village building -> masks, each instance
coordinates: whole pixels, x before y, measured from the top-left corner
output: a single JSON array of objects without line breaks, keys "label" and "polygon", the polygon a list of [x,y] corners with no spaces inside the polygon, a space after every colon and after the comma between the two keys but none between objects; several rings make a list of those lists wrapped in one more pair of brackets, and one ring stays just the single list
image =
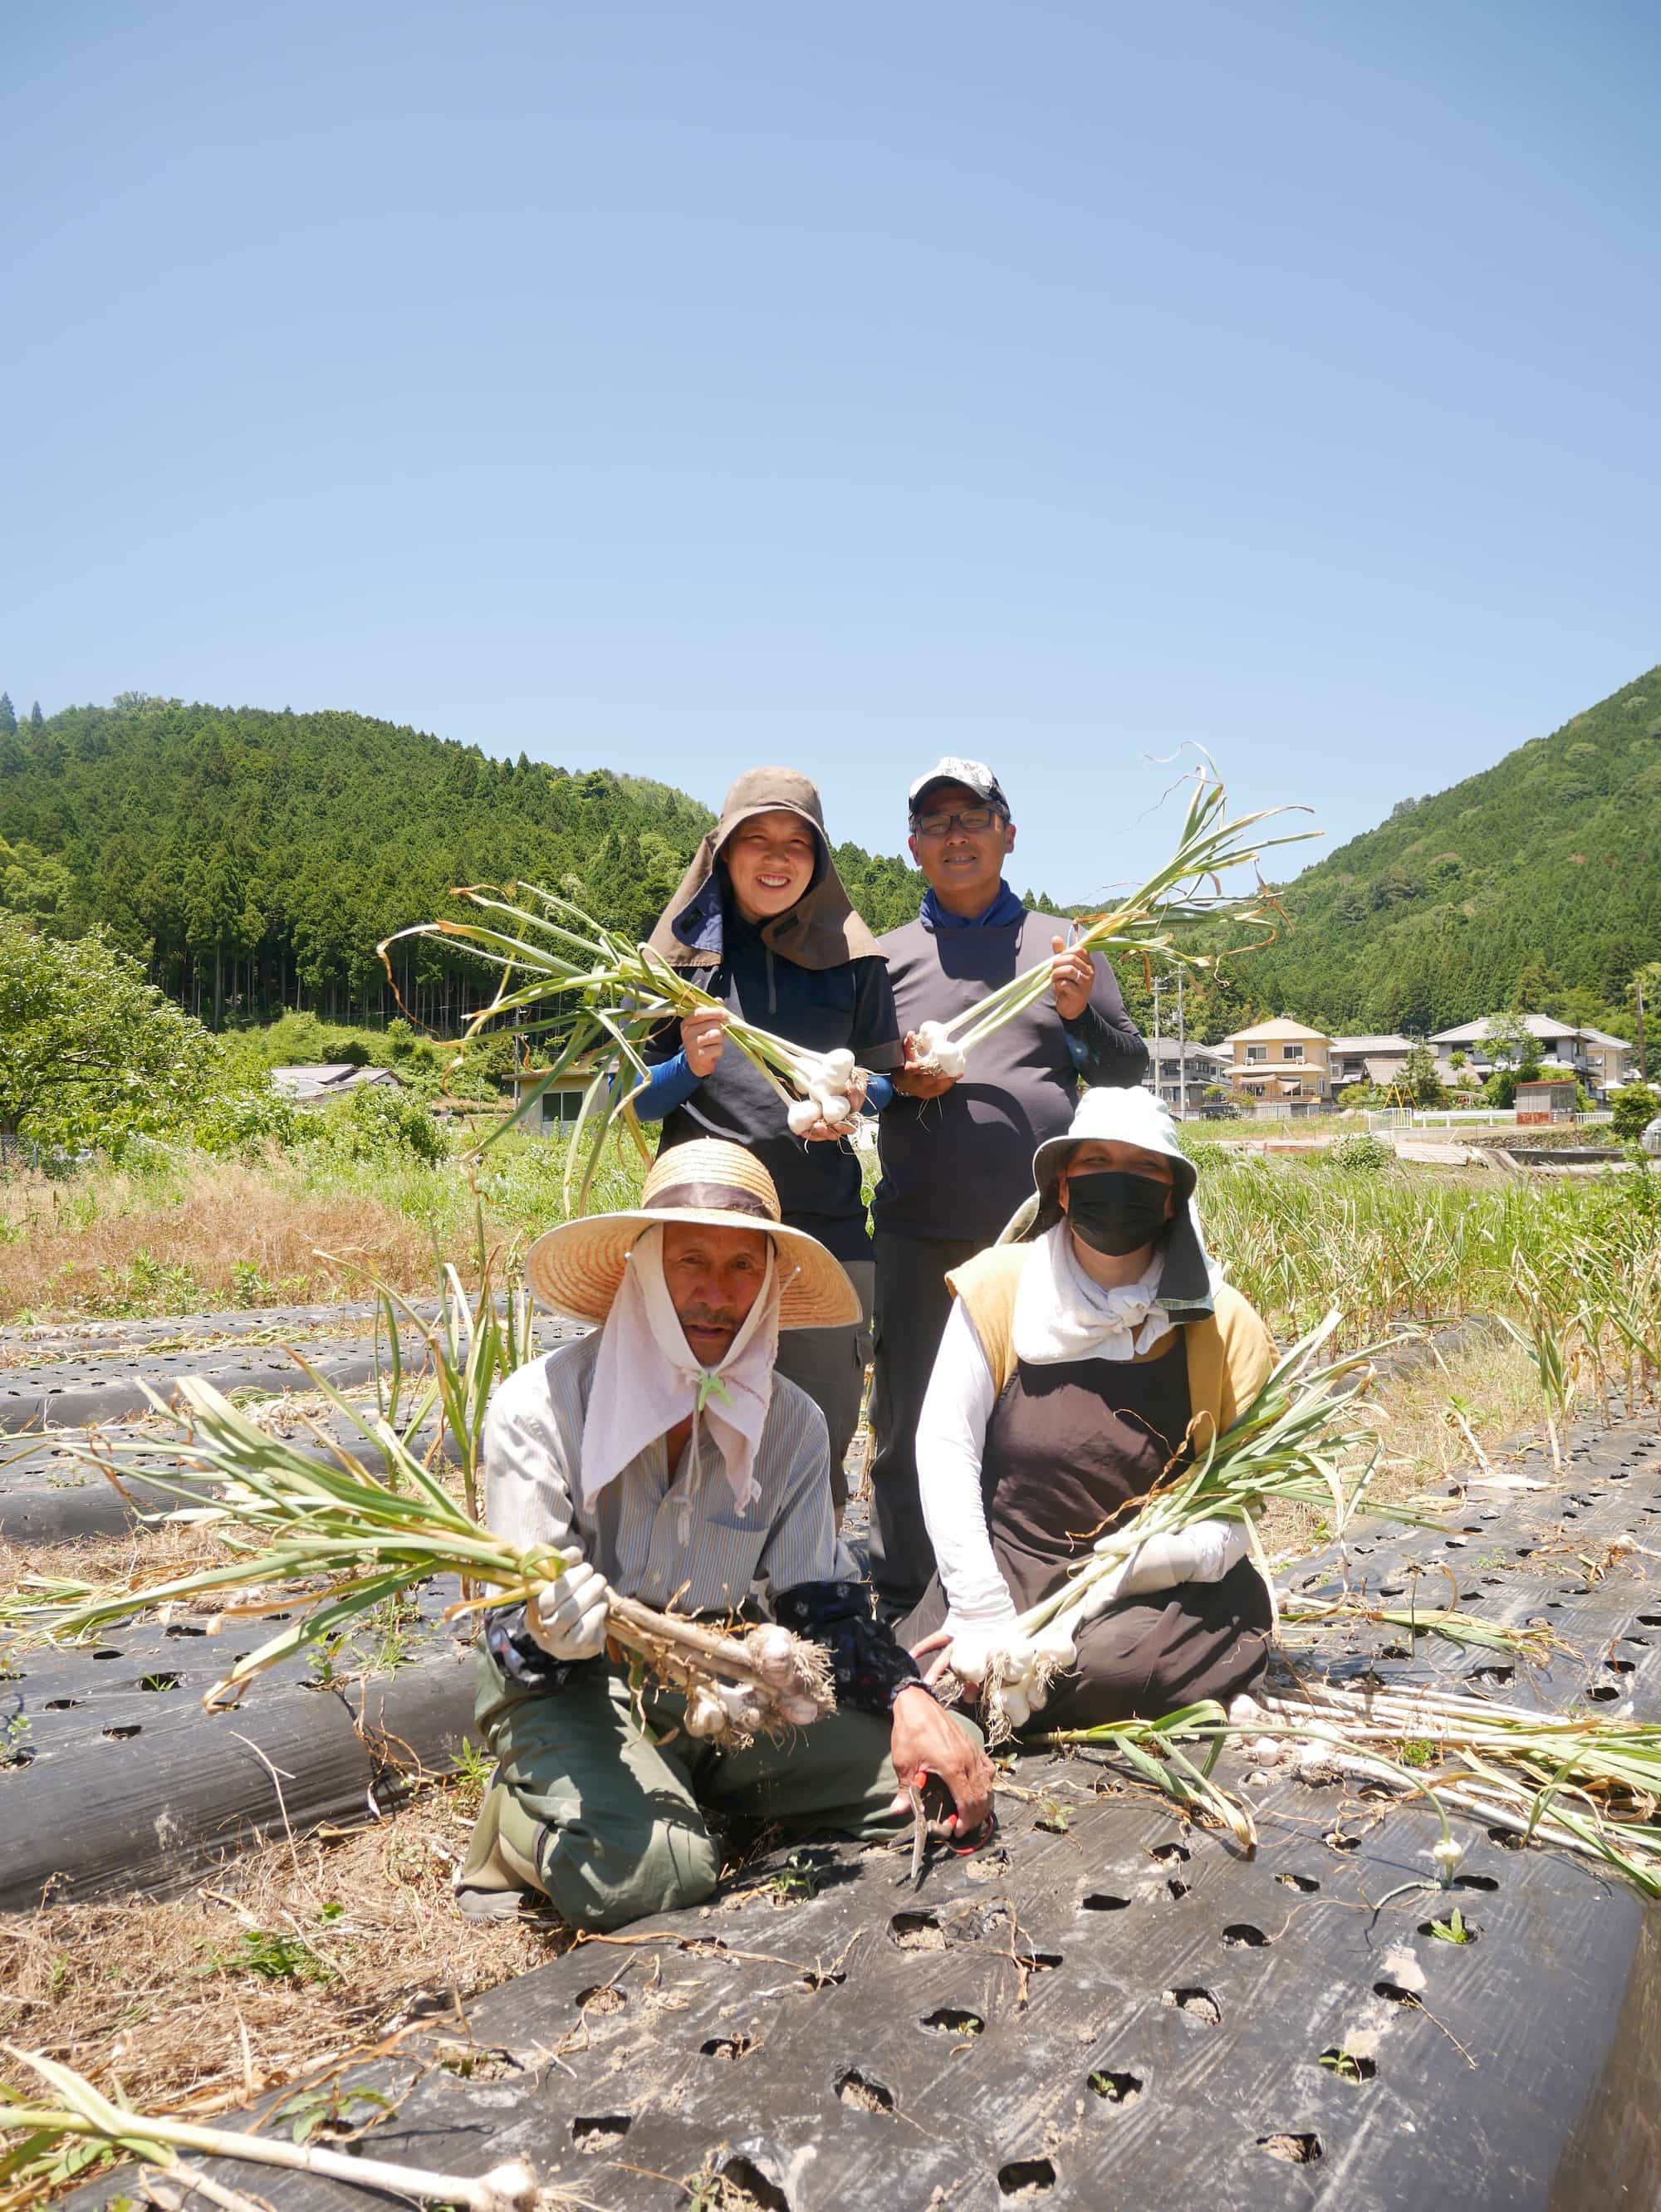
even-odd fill
[{"label": "village building", "polygon": [[1229,1080],[1231,1058],[1222,1047],[1191,1043],[1179,1044],[1174,1038],[1147,1038],[1148,1067],[1142,1085],[1175,1113],[1185,1106],[1190,1114],[1200,1109],[1206,1090]]},{"label": "village building", "polygon": [[404,1089],[404,1083],[393,1070],[347,1062],[276,1066],[271,1070],[271,1083],[275,1092],[301,1106],[320,1105],[363,1086]]},{"label": "village building", "polygon": [[1369,1083],[1384,1091],[1396,1082],[1413,1047],[1412,1041],[1398,1034],[1341,1036],[1331,1039],[1329,1058],[1329,1079],[1334,1093],[1357,1083]]},{"label": "village building", "polygon": [[1495,1015],[1433,1033],[1429,1041],[1437,1055],[1438,1073],[1445,1082],[1453,1079],[1452,1055],[1458,1051],[1484,1077],[1503,1061],[1516,1065],[1514,1054],[1497,1054],[1487,1034],[1491,1022],[1518,1021],[1540,1045],[1542,1063],[1548,1058],[1572,1073],[1591,1090],[1600,1095],[1627,1082],[1636,1048],[1628,1042],[1589,1025],[1575,1025],[1543,1015]]},{"label": "village building", "polygon": [[1258,1112],[1283,1115],[1313,1111],[1329,1099],[1331,1088],[1329,1058],[1332,1040],[1324,1033],[1284,1018],[1260,1023],[1224,1039],[1233,1057],[1226,1075],[1232,1086],[1250,1095]]}]

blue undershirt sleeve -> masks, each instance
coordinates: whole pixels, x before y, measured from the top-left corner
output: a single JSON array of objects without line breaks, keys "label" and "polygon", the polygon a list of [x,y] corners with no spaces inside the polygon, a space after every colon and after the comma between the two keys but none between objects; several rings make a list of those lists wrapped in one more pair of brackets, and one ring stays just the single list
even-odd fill
[{"label": "blue undershirt sleeve", "polygon": [[642,1122],[661,1121],[691,1097],[699,1086],[700,1079],[691,1070],[684,1049],[650,1070],[647,1084],[633,1102],[636,1117]]},{"label": "blue undershirt sleeve", "polygon": [[873,1116],[885,1109],[894,1096],[894,1085],[890,1077],[879,1073],[873,1073],[868,1076],[865,1097],[861,1110],[863,1115]]}]

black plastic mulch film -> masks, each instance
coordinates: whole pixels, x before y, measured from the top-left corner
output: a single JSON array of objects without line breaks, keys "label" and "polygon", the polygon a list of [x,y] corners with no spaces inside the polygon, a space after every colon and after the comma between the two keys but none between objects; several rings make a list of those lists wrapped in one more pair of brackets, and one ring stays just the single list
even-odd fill
[{"label": "black plastic mulch film", "polygon": [[[1387,1893],[1433,1874],[1433,1813],[1296,1782],[1244,1783],[1262,1840],[1250,1861],[1084,1757],[1022,1759],[994,1851],[934,1863],[914,1895],[906,1850],[831,1844],[749,1871],[711,1906],[627,1930],[645,1942],[585,1944],[470,2007],[474,2039],[508,2056],[471,2078],[410,2053],[356,2075],[403,2102],[372,2139],[376,2154],[460,2172],[520,2154],[581,2201],[615,2209],[684,2206],[688,2177],[724,2168],[764,2207],[1141,2207],[1592,2208],[1661,2200],[1651,2134],[1661,1991],[1657,1915],[1593,1865],[1455,1823],[1466,1850],[1451,1892]],[[435,1756],[464,1727],[472,1681],[432,1592],[422,1608],[432,1656],[370,1686],[370,1726],[354,1730],[362,1692],[262,1682],[233,1715],[202,1715],[199,1690],[268,1627],[251,1623],[213,1640],[149,1626],[84,1651],[32,1656],[0,1692],[21,1699],[30,1761],[0,1776],[0,1859],[8,1903],[36,1893],[33,1831],[74,1836],[76,1893],[94,1894],[118,1867],[161,1887],[281,1819],[259,1748],[279,1771],[295,1831],[373,1784],[388,1736]],[[1641,1553],[1597,1571],[1615,1538],[1661,1539],[1661,1449],[1652,1425],[1630,1425],[1578,1443],[1562,1488],[1470,1491],[1445,1530],[1365,1532],[1351,1548],[1353,1575],[1384,1603],[1460,1604],[1506,1620],[1546,1619],[1571,1650],[1531,1676],[1500,1656],[1369,1628],[1321,1645],[1329,1664],[1347,1648],[1387,1678],[1429,1677],[1560,1708],[1661,1710],[1661,1583]],[[364,2202],[332,2185],[216,2162],[217,2177],[289,2212]],[[1475,1940],[1452,1944],[1430,1931],[1456,1905]],[[1294,1589],[1335,1589],[1329,1559],[1297,1571]],[[91,2207],[119,2192],[107,2179],[73,2200]]]}]

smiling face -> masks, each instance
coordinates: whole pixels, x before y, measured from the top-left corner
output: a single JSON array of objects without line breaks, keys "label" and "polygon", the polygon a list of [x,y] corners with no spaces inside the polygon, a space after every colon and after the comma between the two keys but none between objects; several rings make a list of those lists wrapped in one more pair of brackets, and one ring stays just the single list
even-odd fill
[{"label": "smiling face", "polygon": [[[1016,830],[1001,813],[964,784],[945,781],[930,786],[922,797],[908,842],[912,856],[946,909],[970,918],[985,911],[998,895],[1004,860],[1014,848]],[[990,815],[984,829],[967,830],[956,821],[942,833],[931,825],[962,813]]]},{"label": "smiling face", "polygon": [[721,850],[742,916],[751,923],[776,918],[794,905],[812,883],[817,856],[816,836],[806,821],[795,813],[782,808],[757,815],[740,824]]},{"label": "smiling face", "polygon": [[663,1269],[666,1284],[690,1350],[702,1366],[714,1369],[726,1357],[765,1282],[769,1239],[762,1231],[672,1222],[663,1227]]}]

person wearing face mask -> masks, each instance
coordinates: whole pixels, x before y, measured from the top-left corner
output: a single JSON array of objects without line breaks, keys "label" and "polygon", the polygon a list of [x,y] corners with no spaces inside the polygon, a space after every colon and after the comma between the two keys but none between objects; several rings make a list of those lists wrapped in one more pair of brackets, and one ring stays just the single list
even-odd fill
[{"label": "person wearing face mask", "polygon": [[[1036,1194],[1004,1241],[957,1268],[948,1279],[955,1297],[924,1401],[916,1444],[922,1501],[939,1569],[934,1585],[897,1632],[918,1657],[948,1652],[954,1673],[979,1682],[995,1652],[1011,1646],[1018,1616],[1058,1588],[1105,1524],[1121,1520],[1171,1467],[1230,1425],[1271,1370],[1275,1351],[1262,1320],[1209,1261],[1194,1204],[1195,1176],[1168,1113],[1147,1091],[1089,1090],[1066,1133],[1039,1146],[1032,1164]],[[1059,1677],[1035,1726],[1071,1728],[1162,1715],[1202,1697],[1226,1701],[1256,1681],[1266,1662],[1272,1615],[1241,1524],[1216,1520],[1143,1544],[1110,1601],[1079,1629],[1074,1670]]]},{"label": "person wearing face mask", "polygon": [[662,1121],[660,1154],[702,1138],[736,1141],[752,1152],[774,1178],[786,1223],[820,1241],[840,1261],[860,1296],[861,1318],[849,1328],[796,1331],[781,1348],[778,1370],[802,1388],[824,1413],[830,1433],[831,1488],[838,1515],[847,1501],[844,1458],[859,1418],[875,1277],[859,1162],[845,1140],[854,1124],[816,1124],[805,1139],[790,1133],[781,1097],[745,1055],[723,1041],[727,1012],[815,1052],[851,1049],[859,1067],[849,1093],[853,1115],[873,1115],[887,1105],[904,1054],[887,969],[873,936],[852,907],[830,855],[818,793],[809,779],[789,769],[762,768],[739,776],[649,939],[653,950],[726,1006],[663,1029],[645,1050],[652,1078],[634,1104],[639,1120]]}]

